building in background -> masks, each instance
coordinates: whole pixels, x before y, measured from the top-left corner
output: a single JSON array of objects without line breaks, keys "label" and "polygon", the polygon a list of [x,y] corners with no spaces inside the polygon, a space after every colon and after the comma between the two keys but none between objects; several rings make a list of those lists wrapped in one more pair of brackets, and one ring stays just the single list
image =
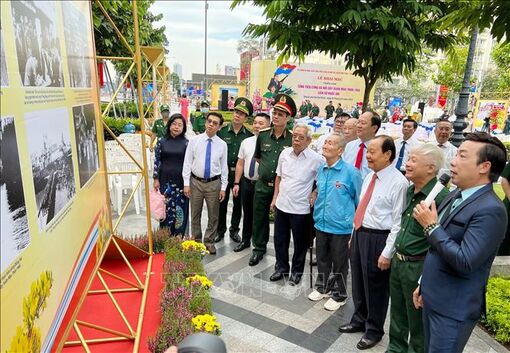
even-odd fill
[{"label": "building in background", "polygon": [[234,66],[225,65],[224,70],[224,74],[227,76],[236,76],[236,71],[237,73],[238,68],[232,67]]},{"label": "building in background", "polygon": [[260,55],[258,50],[252,50],[250,51],[246,51],[240,54],[240,78],[239,76],[240,81],[249,81],[250,79],[251,62],[256,58],[258,58]]},{"label": "building in background", "polygon": [[178,63],[175,63],[173,66],[173,72],[177,74],[180,79],[184,78],[183,77],[182,72],[182,65]]}]

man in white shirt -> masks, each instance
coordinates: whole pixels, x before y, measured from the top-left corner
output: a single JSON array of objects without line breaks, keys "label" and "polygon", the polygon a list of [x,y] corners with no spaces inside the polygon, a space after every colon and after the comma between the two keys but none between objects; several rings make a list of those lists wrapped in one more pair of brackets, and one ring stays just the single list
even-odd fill
[{"label": "man in white shirt", "polygon": [[415,120],[408,118],[403,120],[402,125],[402,133],[403,137],[398,139],[395,141],[396,151],[397,155],[393,164],[398,170],[405,174],[405,165],[409,157],[409,150],[421,143],[413,136],[417,129],[418,124]]},{"label": "man in white shirt", "polygon": [[452,134],[452,130],[453,126],[451,122],[446,118],[440,118],[435,127],[434,132],[438,147],[443,151],[444,155],[444,164],[441,168],[438,174],[439,176],[446,172],[446,173],[450,174],[450,167],[451,161],[455,158],[457,151],[457,147],[450,143],[449,140]]},{"label": "man in white shirt", "polygon": [[[271,275],[270,280],[275,281],[281,280],[285,275],[291,272],[289,284],[295,285],[300,282],[304,269],[306,254],[309,243],[309,237],[311,217],[311,211],[310,198],[314,181],[319,167],[323,162],[323,157],[308,148],[312,138],[312,132],[308,125],[298,124],[293,129],[292,148],[287,148],[282,151],[279,157],[276,173],[274,196],[270,206],[275,212],[274,237],[276,257],[275,272]],[[289,248],[291,231],[293,236],[294,250],[291,269],[289,265]]]},{"label": "man in white shirt", "polygon": [[381,120],[375,113],[367,111],[359,116],[357,127],[357,139],[348,143],[346,146],[343,156],[344,161],[356,167],[360,172],[363,180],[371,172],[366,157],[368,144],[375,136],[381,125]]},{"label": "man in white shirt", "polygon": [[270,126],[270,117],[267,113],[260,112],[255,117],[253,123],[253,130],[254,136],[248,138],[242,141],[240,147],[236,166],[234,186],[232,190],[234,197],[241,195],[243,212],[242,241],[234,248],[234,252],[238,252],[250,247],[253,225],[253,201],[255,189],[255,184],[258,179],[258,164],[254,157],[256,142],[259,131],[266,129]]},{"label": "man in white shirt", "polygon": [[342,134],[343,136],[343,130],[345,122],[351,117],[348,113],[340,113],[342,114],[336,116],[334,120],[334,123],[333,130],[329,133],[324,134],[319,137],[316,142],[312,145],[312,149],[318,153],[318,154],[322,154],[322,148],[327,138],[331,136],[334,133]]},{"label": "man in white shirt", "polygon": [[216,236],[219,216],[219,204],[225,197],[225,192],[228,182],[227,144],[216,135],[223,123],[223,116],[216,112],[209,112],[206,121],[206,131],[190,140],[186,151],[183,168],[184,194],[190,199],[191,213],[191,230],[195,240],[201,242],[202,238],[201,217],[204,198],[206,203],[208,212],[208,223],[204,238],[204,244],[211,255],[216,254],[216,249],[214,245],[214,240]]},{"label": "man in white shirt", "polygon": [[385,333],[383,328],[387,312],[389,299],[389,280],[391,259],[395,250],[394,244],[396,236],[400,230],[401,214],[405,199],[405,195],[409,184],[407,180],[392,164],[396,156],[394,141],[391,137],[384,135],[373,138],[368,147],[367,154],[368,165],[373,171],[365,178],[362,188],[360,202],[355,214],[353,235],[350,248],[351,252],[352,293],[355,310],[350,323],[340,327],[339,331],[343,333],[365,332],[357,345],[357,349],[367,349],[376,345]]}]

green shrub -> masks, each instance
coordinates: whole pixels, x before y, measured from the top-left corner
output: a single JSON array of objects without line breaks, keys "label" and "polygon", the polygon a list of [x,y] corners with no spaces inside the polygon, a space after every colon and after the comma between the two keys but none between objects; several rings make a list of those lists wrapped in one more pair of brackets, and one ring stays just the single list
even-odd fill
[{"label": "green shrub", "polygon": [[489,279],[486,296],[487,310],[486,318],[483,318],[482,322],[495,336],[496,340],[503,344],[510,344],[510,277],[494,277]]},{"label": "green shrub", "polygon": [[[141,130],[140,119],[124,118],[105,117],[104,121],[106,124],[115,134],[117,136],[124,132],[124,128],[128,123],[132,123],[135,127],[136,132]],[[114,139],[105,129],[104,134],[105,140],[109,140]]]}]

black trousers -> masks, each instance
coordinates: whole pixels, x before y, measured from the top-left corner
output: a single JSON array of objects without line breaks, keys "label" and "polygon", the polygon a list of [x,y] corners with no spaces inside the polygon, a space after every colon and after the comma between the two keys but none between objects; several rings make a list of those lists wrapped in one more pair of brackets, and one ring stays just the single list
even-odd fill
[{"label": "black trousers", "polygon": [[[218,230],[217,228],[218,235],[223,236],[225,235],[227,228],[227,221],[228,203],[230,195],[230,192],[234,185],[234,175],[231,171],[229,174],[229,180],[227,188],[225,192],[225,198],[220,204],[219,213]],[[242,206],[241,195],[238,195],[238,197],[233,197],[233,207],[231,219],[231,224],[229,228],[229,232],[239,231],[239,226],[242,214]]]},{"label": "black trousers", "polygon": [[253,207],[255,188],[255,182],[253,182],[248,179],[243,177],[241,181],[241,186],[240,186],[242,202],[243,217],[242,236],[242,241],[250,244],[252,235],[253,225]]},{"label": "black trousers", "polygon": [[[344,301],[347,297],[347,280],[349,256],[349,248],[348,243],[350,239],[350,234],[342,235],[327,233],[316,230],[317,264],[318,273],[315,286],[318,291],[323,294],[332,289],[332,298],[336,301]],[[332,280],[329,279],[332,272]]]},{"label": "black trousers", "polygon": [[[303,274],[309,241],[309,226],[311,219],[311,214],[292,214],[281,211],[277,207],[274,226],[275,230],[274,241],[275,245],[276,259],[275,270],[286,273],[290,272],[301,275]],[[291,231],[294,244],[294,253],[292,259],[292,271],[290,271],[289,260],[289,250]]]},{"label": "black trousers", "polygon": [[377,266],[378,259],[384,249],[389,231],[370,230],[362,227],[358,231],[354,231],[351,243],[351,254],[352,292],[355,311],[351,319],[351,324],[365,329],[365,337],[372,340],[380,340],[384,334],[384,324],[387,312],[389,300],[389,286],[390,270],[381,271]]}]

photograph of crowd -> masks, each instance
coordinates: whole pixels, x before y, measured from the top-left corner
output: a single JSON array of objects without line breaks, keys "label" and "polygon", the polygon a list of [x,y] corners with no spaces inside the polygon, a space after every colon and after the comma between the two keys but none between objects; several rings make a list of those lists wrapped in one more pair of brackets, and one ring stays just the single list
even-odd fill
[{"label": "photograph of crowd", "polygon": [[21,173],[15,128],[14,117],[2,117],[0,120],[0,197],[1,229],[1,273],[26,249],[30,242],[29,232]]},{"label": "photograph of crowd", "polygon": [[6,62],[5,52],[4,45],[4,38],[1,22],[0,24],[0,87],[5,87],[9,85],[8,76]]},{"label": "photograph of crowd", "polygon": [[70,82],[70,87],[91,87],[91,67],[92,63],[91,42],[91,34],[89,30],[89,17],[88,12],[83,13],[75,6],[81,3],[78,3],[66,1],[62,3],[67,59]]},{"label": "photograph of crowd", "polygon": [[73,107],[73,118],[75,130],[75,136],[78,153],[78,160],[80,183],[81,188],[86,184],[88,180],[92,177],[99,167],[95,118],[94,103]]},{"label": "photograph of crowd", "polygon": [[39,87],[64,87],[62,68],[62,61],[60,49],[60,41],[58,34],[55,3],[47,1],[13,1],[11,4],[15,38],[20,77],[21,81],[24,86]]},{"label": "photograph of crowd", "polygon": [[75,194],[75,186],[67,108],[58,108],[42,111],[33,112],[25,114],[25,121],[27,132],[27,139],[30,155],[37,208],[37,215],[39,226],[41,230],[62,210]]}]

